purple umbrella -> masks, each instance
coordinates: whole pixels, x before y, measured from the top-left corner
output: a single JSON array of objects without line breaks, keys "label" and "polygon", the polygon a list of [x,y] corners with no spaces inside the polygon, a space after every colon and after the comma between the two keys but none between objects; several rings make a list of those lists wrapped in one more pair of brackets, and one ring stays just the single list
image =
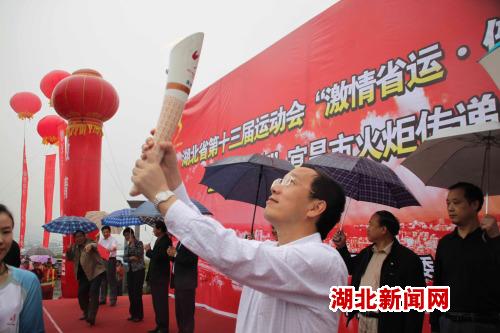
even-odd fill
[{"label": "purple umbrella", "polygon": [[48,255],[32,255],[29,257],[32,262],[42,263],[46,263],[50,259],[53,264],[54,262],[55,264],[56,260],[55,258]]}]

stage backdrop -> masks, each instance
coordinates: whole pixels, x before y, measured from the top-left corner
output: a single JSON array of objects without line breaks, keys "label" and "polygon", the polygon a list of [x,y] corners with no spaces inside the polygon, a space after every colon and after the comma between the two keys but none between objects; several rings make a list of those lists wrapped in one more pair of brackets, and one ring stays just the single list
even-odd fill
[{"label": "stage backdrop", "polygon": [[[365,234],[365,226],[371,214],[377,210],[388,209],[402,221],[400,241],[421,255],[427,278],[431,277],[433,269],[432,259],[439,238],[452,229],[445,210],[446,191],[426,186],[399,163],[436,130],[453,126],[464,126],[491,121],[499,121],[499,93],[490,77],[478,62],[494,44],[500,41],[500,2],[493,0],[443,0],[439,1],[385,0],[370,1],[345,0],[336,4],[192,98],[187,105],[175,142],[177,146],[184,179],[191,196],[205,204],[224,225],[235,229],[242,236],[250,231],[253,205],[224,200],[218,193],[208,193],[207,188],[199,184],[204,172],[204,166],[225,157],[255,153],[261,153],[288,160],[297,166],[315,156],[332,151],[367,157],[389,165],[403,180],[423,205],[398,210],[370,203],[351,201],[345,223],[349,248],[356,253],[368,244]],[[201,261],[197,301],[224,312],[236,313],[241,287]],[[259,208],[257,212],[256,239],[263,240],[271,238],[270,227]],[[492,197],[489,211],[500,218],[500,200]]]}]

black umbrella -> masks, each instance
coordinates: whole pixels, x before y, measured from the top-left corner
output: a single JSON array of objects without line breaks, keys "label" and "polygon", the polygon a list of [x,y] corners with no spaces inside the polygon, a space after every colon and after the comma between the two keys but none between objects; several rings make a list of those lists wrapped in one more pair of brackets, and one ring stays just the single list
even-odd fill
[{"label": "black umbrella", "polygon": [[[399,208],[409,206],[420,206],[419,202],[407,188],[394,171],[387,166],[364,157],[356,157],[340,153],[329,153],[314,158],[308,161],[305,165],[313,165],[327,174],[343,187],[345,194],[350,198],[360,201],[372,202]],[[339,229],[342,230],[343,223],[349,206],[347,206]]]},{"label": "black umbrella", "polygon": [[255,215],[257,206],[264,207],[271,191],[270,190],[272,184],[275,179],[281,178],[294,168],[292,164],[287,161],[269,157],[259,154],[254,154],[250,155],[229,157],[218,161],[206,167],[204,176],[201,183],[221,194],[224,198],[249,203],[255,205],[254,210],[251,228],[251,234],[253,234]]},{"label": "black umbrella", "polygon": [[[146,201],[137,208],[136,208],[132,214],[138,217],[142,222],[152,226],[158,221],[164,222],[164,216],[157,210],[152,202]],[[195,206],[199,209],[200,213],[204,215],[214,215],[202,204],[196,200],[191,198],[191,200]]]},{"label": "black umbrella", "polygon": [[409,206],[419,206],[420,204],[392,169],[383,164],[364,157],[356,157],[340,153],[329,153],[317,157],[308,161],[305,165],[313,165],[318,167],[340,184],[344,189],[347,196],[358,201],[364,201],[376,203],[398,208]]},{"label": "black umbrella", "polygon": [[458,180],[480,185],[486,194],[485,207],[488,214],[488,195],[500,195],[500,177],[498,177],[498,165],[500,165],[500,122],[489,122],[469,126],[448,128],[437,132],[420,145],[411,155],[406,158],[402,165],[410,170],[423,181],[425,185],[446,188],[454,184]]}]

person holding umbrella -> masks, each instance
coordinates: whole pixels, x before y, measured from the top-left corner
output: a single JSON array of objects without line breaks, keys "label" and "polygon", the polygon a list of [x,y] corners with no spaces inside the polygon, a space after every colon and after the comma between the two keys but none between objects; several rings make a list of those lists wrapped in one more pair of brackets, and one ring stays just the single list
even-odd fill
[{"label": "person holding umbrella", "polygon": [[43,277],[41,282],[42,292],[43,299],[52,299],[56,281],[57,279],[57,269],[53,266],[51,258],[49,256],[46,263],[43,264],[44,267],[43,272]]},{"label": "person holding umbrella", "polygon": [[33,267],[32,271],[37,277],[40,283],[42,281],[43,277],[43,267],[41,263],[36,261],[33,262]]},{"label": "person holding umbrella", "polygon": [[97,250],[97,243],[86,237],[85,233],[81,230],[76,230],[73,235],[75,242],[67,249],[66,254],[67,259],[74,262],[75,275],[78,281],[78,299],[80,307],[83,312],[83,316],[79,320],[86,320],[91,326],[95,325],[96,316],[98,311],[99,303],[99,293],[102,280],[106,273],[106,267],[104,261],[99,254]]},{"label": "person holding umbrella", "polygon": [[[403,290],[406,286],[417,287],[425,287],[426,283],[421,260],[414,252],[399,243],[396,237],[400,228],[400,223],[392,213],[384,210],[375,212],[370,218],[367,229],[368,240],[374,244],[368,246],[353,258],[349,252],[346,243],[346,235],[340,230],[333,240],[344,260],[352,277],[352,284],[357,290],[361,286],[368,286],[375,290],[385,285],[392,287],[400,286]],[[397,332],[406,333],[413,332],[418,333],[422,331],[424,314],[413,310],[408,312],[360,312],[358,332]],[[348,322],[357,314],[353,311],[348,314]]]},{"label": "person holding umbrella", "polygon": [[450,333],[459,332],[500,332],[500,232],[495,217],[487,215],[480,219],[478,214],[482,207],[484,201],[482,189],[472,184],[464,182],[460,182],[450,186],[446,202],[450,220],[456,227],[453,231],[440,239],[437,247],[434,270],[434,286],[450,286],[450,308],[448,312],[433,311],[430,318],[432,332]]},{"label": "person holding umbrella", "polygon": [[154,203],[164,216],[168,229],[184,246],[234,280],[244,285],[237,317],[236,332],[334,332],[338,331],[339,313],[332,313],[328,308],[330,287],[347,285],[347,270],[339,252],[322,242],[333,227],[339,220],[345,204],[345,194],[337,183],[320,171],[316,171],[313,167],[300,167],[288,172],[284,178],[275,180],[264,213],[266,218],[277,230],[278,242],[247,240],[239,238],[233,230],[227,229],[210,217],[202,215],[189,199],[178,169],[175,149],[171,143],[163,142],[158,145],[163,157],[160,162],[155,156],[153,139],[148,139],[143,148],[143,159],[137,161],[133,173],[132,180],[138,190]]},{"label": "person holding umbrella", "polygon": [[[498,166],[500,162],[500,123],[496,121],[480,120],[476,124],[442,129],[434,132],[432,136],[423,142],[402,164],[420,178],[425,185],[448,189],[448,194],[446,202],[449,218],[456,227],[454,231],[440,239],[437,248],[434,269],[434,285],[450,286],[450,310],[445,313],[434,311],[431,315],[431,329],[436,332],[500,332],[500,260],[500,234],[496,219],[489,214],[489,196],[500,195],[500,177],[498,177]],[[481,220],[478,215],[484,203],[485,215]]]}]

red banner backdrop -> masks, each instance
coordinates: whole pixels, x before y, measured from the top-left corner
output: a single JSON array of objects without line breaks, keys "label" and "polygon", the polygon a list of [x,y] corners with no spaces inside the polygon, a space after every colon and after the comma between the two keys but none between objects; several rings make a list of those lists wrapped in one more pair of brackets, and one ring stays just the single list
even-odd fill
[{"label": "red banner backdrop", "polygon": [[[55,177],[55,166],[56,154],[49,154],[51,155],[46,155],[45,162],[44,190],[45,217],[45,224],[52,220],[52,214],[53,200]],[[50,233],[44,230],[43,243],[43,247],[48,248],[49,243]]]},{"label": "red banner backdrop", "polygon": [[[216,193],[208,193],[206,187],[199,184],[204,172],[204,165],[225,157],[259,152],[284,159],[298,165],[312,157],[332,151],[368,157],[389,165],[411,189],[422,205],[398,210],[370,203],[351,201],[344,225],[350,250],[355,253],[368,245],[365,228],[371,214],[377,210],[389,209],[401,220],[400,241],[421,255],[427,279],[432,275],[434,254],[438,239],[453,228],[445,211],[445,190],[425,186],[409,171],[399,165],[423,140],[439,129],[499,120],[498,92],[491,78],[477,61],[500,39],[500,4],[497,0],[471,1],[445,0],[441,1],[345,0],[336,4],[191,99],[187,105],[175,143],[179,152],[184,180],[191,195],[206,205],[225,226],[233,228],[242,235],[250,231],[253,206],[224,199]],[[240,287],[202,261],[200,265],[200,283],[196,300],[222,311],[236,314]],[[262,241],[271,237],[270,227],[258,210],[255,238]],[[498,198],[490,198],[490,212],[500,217],[500,202]]]},{"label": "red banner backdrop", "polygon": [[23,155],[22,178],[22,189],[21,204],[20,229],[19,244],[20,248],[24,248],[24,240],[26,225],[26,211],[28,195],[28,182],[29,184],[28,169],[26,155],[26,145],[24,141],[23,146]]}]

